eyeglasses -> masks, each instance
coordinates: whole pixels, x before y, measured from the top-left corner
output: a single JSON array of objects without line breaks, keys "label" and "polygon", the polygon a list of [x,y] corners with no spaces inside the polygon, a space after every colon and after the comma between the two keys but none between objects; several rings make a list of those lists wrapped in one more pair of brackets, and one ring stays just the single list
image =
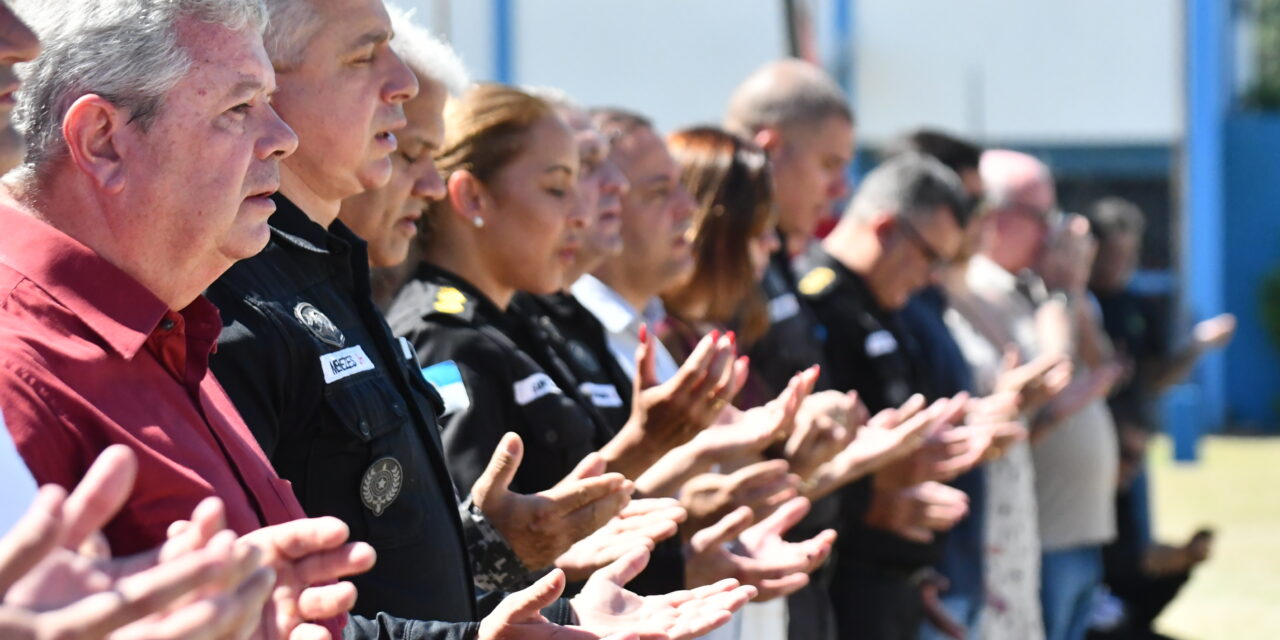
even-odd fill
[{"label": "eyeglasses", "polygon": [[926,241],[913,224],[904,218],[898,218],[898,228],[904,232],[904,235],[909,241],[926,259],[929,263],[931,269],[935,269],[945,266],[951,262],[951,259],[942,256]]}]

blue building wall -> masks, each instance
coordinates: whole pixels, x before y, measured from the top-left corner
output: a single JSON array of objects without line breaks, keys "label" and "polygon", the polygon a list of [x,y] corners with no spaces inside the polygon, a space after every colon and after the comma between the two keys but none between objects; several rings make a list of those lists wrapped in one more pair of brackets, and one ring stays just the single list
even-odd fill
[{"label": "blue building wall", "polygon": [[1259,315],[1258,288],[1262,278],[1273,269],[1280,267],[1280,115],[1237,114],[1228,117],[1225,125],[1224,212],[1225,299],[1227,310],[1237,315],[1240,321],[1237,337],[1226,353],[1226,368],[1228,403],[1234,420],[1273,430],[1280,424],[1276,414],[1277,401],[1280,397],[1280,352],[1263,332]]}]

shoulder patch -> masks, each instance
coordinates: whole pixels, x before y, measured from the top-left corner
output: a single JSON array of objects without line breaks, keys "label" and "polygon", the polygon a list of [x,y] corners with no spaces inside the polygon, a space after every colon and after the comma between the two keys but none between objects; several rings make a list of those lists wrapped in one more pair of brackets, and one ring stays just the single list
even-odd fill
[{"label": "shoulder patch", "polygon": [[469,322],[474,316],[476,301],[471,298],[457,287],[445,284],[433,284],[428,285],[426,292],[427,307],[423,316],[440,315],[452,316],[458,319]]},{"label": "shoulder patch", "polygon": [[421,369],[421,373],[426,381],[435,387],[444,402],[444,409],[440,417],[442,418],[451,414],[468,409],[471,404],[469,396],[457,364],[453,361],[449,360]]},{"label": "shoulder patch", "polygon": [[467,297],[454,287],[441,287],[437,292],[433,305],[433,309],[438,312],[449,314],[462,314],[466,309]]},{"label": "shoulder patch", "polygon": [[836,278],[836,273],[830,267],[816,267],[810,271],[802,278],[798,284],[798,289],[802,294],[811,296],[820,294],[824,292],[832,285]]}]

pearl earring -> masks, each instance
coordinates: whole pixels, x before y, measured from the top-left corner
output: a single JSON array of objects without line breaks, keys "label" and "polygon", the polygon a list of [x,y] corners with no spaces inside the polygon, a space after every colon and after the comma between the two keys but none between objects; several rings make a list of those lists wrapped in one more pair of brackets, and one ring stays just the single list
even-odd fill
[{"label": "pearl earring", "polygon": [[483,218],[477,215],[473,219],[473,224],[475,228],[480,229],[485,226],[485,222]]}]

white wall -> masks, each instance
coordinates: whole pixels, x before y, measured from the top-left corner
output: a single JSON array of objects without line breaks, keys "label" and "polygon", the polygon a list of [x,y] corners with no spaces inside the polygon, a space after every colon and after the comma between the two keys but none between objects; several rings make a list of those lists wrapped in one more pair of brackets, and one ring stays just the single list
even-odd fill
[{"label": "white wall", "polygon": [[[856,104],[862,141],[879,142],[922,124],[937,126],[986,142],[1095,144],[1172,143],[1182,133],[1182,62],[1181,3],[1173,0],[854,0]],[[785,52],[781,0],[512,0],[515,13],[514,73],[517,83],[560,87],[584,105],[623,105],[654,117],[662,128],[718,121],[729,92],[751,69]],[[491,0],[450,0],[452,39],[477,79],[492,77],[493,52]],[[811,0],[819,41],[832,53],[830,14],[835,0]],[[429,21],[436,0],[394,0],[423,8],[418,14]]]},{"label": "white wall", "polygon": [[1181,3],[1170,0],[968,0],[960,3],[931,0],[856,0],[857,101],[864,139],[879,140],[925,122],[979,139],[1006,142],[1083,143],[1168,143],[1180,137],[1182,129],[1182,62]]},{"label": "white wall", "polygon": [[[624,106],[654,118],[660,128],[669,129],[694,123],[718,123],[730,91],[749,73],[764,62],[782,55],[786,48],[780,1],[774,0],[519,0],[512,2],[515,14],[514,73],[517,84],[558,87],[586,106]],[[490,0],[452,0],[452,41],[475,76],[481,79],[491,78],[493,59],[491,4]],[[429,19],[432,0],[396,0],[424,8],[418,14]]]}]

